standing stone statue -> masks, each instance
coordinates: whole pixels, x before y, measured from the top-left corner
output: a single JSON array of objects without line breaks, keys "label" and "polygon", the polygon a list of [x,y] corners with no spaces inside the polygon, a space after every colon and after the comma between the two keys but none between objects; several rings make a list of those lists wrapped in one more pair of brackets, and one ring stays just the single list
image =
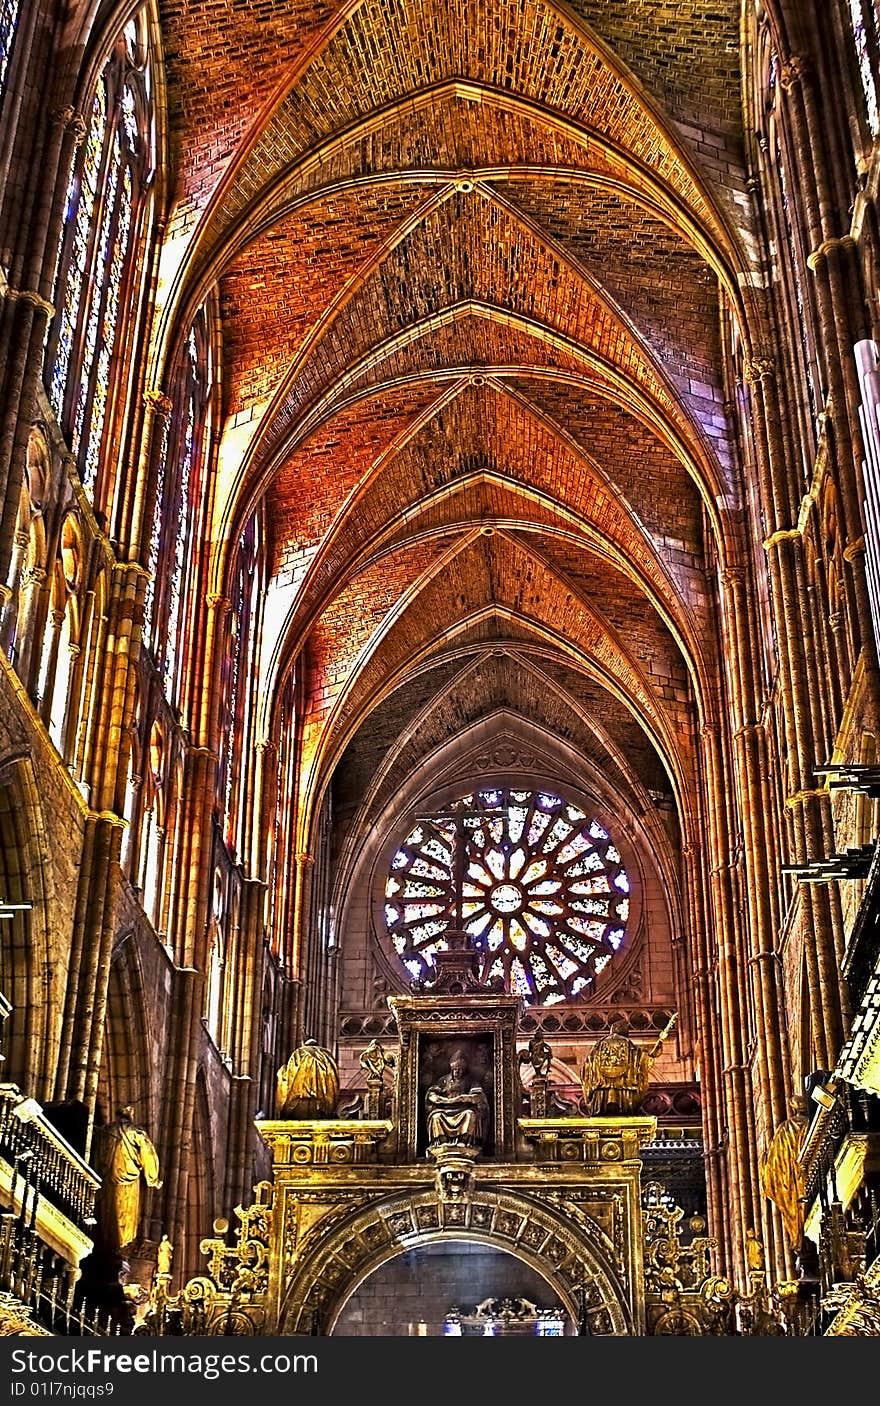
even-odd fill
[{"label": "standing stone statue", "polygon": [[359,1064],[366,1074],[368,1083],[372,1080],[382,1081],[386,1067],[392,1070],[395,1066],[395,1056],[386,1054],[384,1048],[378,1040],[372,1039],[359,1058]]},{"label": "standing stone statue", "polygon": [[119,1252],[134,1241],[137,1235],[140,1215],[140,1189],[142,1180],[151,1188],[160,1188],[158,1153],[145,1130],[135,1125],[133,1107],[125,1106],[118,1110],[115,1120],[102,1130],[95,1165],[102,1179],[97,1205],[99,1232],[106,1249]]},{"label": "standing stone statue", "polygon": [[789,1117],[778,1127],[759,1161],[759,1179],[761,1190],[778,1208],[791,1249],[797,1254],[801,1249],[804,1237],[806,1182],[799,1156],[809,1126],[808,1101],[803,1095],[793,1095],[788,1102]]},{"label": "standing stone statue", "polygon": [[277,1098],[278,1116],[297,1119],[331,1118],[335,1116],[340,1093],[338,1068],[333,1056],[313,1039],[309,1039],[291,1053],[287,1063],[277,1073]]},{"label": "standing stone statue", "polygon": [[388,1096],[384,1086],[385,1069],[393,1070],[396,1064],[395,1057],[386,1053],[381,1043],[373,1038],[359,1057],[359,1064],[366,1076],[367,1089],[366,1100],[366,1117],[376,1119],[381,1117],[388,1101]]},{"label": "standing stone statue", "polygon": [[156,1268],[157,1274],[170,1278],[172,1267],[174,1247],[167,1234],[163,1234],[157,1249],[157,1259]]}]

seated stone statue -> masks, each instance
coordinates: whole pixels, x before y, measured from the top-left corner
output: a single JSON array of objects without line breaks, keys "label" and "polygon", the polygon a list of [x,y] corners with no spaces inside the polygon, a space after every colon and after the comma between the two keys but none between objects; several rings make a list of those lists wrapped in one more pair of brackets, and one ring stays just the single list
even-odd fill
[{"label": "seated stone statue", "polygon": [[482,1085],[469,1075],[468,1059],[464,1049],[456,1048],[450,1057],[449,1072],[427,1090],[425,1101],[427,1129],[429,1144],[459,1144],[480,1149],[486,1140],[489,1120],[489,1103]]},{"label": "seated stone statue", "polygon": [[648,1089],[652,1067],[675,1021],[675,1015],[650,1049],[641,1049],[625,1034],[626,1024],[620,1017],[612,1020],[609,1034],[601,1039],[584,1062],[581,1075],[585,1110],[589,1116],[628,1116],[636,1113]]}]

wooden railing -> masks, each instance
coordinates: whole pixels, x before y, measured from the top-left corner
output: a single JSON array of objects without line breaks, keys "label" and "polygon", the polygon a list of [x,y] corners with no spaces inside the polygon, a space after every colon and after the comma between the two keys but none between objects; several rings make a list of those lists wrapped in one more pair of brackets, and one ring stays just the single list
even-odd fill
[{"label": "wooden railing", "polygon": [[93,1223],[96,1194],[100,1185],[100,1178],[54,1128],[34,1100],[26,1099],[15,1085],[0,1085],[0,1161],[7,1163],[11,1171],[12,1210],[21,1205],[21,1197],[45,1198],[77,1226],[85,1230]]}]

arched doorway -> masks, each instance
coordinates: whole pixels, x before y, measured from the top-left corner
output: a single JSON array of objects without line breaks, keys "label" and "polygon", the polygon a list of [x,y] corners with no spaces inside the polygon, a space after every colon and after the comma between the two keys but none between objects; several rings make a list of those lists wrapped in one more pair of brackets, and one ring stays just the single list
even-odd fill
[{"label": "arched doorway", "polygon": [[[280,1246],[297,1247],[297,1261],[288,1277],[282,1277],[275,1330],[279,1336],[332,1335],[350,1298],[371,1275],[406,1252],[463,1242],[508,1255],[534,1272],[572,1323],[580,1318],[589,1336],[628,1336],[641,1331],[641,1309],[630,1288],[641,1278],[640,1257],[626,1251],[627,1273],[622,1279],[614,1241],[630,1234],[621,1218],[610,1236],[592,1217],[607,1200],[607,1190],[589,1188],[535,1197],[517,1187],[477,1187],[464,1204],[439,1200],[434,1187],[413,1188],[374,1198],[362,1188],[320,1189],[312,1185],[288,1190],[281,1197],[282,1212],[274,1231]],[[463,1307],[476,1306],[471,1291]],[[622,1190],[616,1199],[621,1203],[627,1198]]]},{"label": "arched doorway", "polygon": [[550,1282],[520,1258],[495,1246],[463,1239],[445,1239],[405,1250],[380,1265],[358,1283],[341,1307],[331,1331],[331,1336],[439,1336],[574,1335],[575,1324]]}]

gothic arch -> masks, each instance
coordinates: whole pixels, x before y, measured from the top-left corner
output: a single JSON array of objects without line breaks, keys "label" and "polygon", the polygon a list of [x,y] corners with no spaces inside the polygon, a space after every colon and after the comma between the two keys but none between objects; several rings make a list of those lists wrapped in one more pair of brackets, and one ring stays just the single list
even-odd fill
[{"label": "gothic arch", "polygon": [[0,925],[0,986],[13,1004],[7,1032],[5,1076],[43,1099],[51,1093],[50,1082],[56,1060],[50,1042],[57,1006],[57,992],[64,977],[52,945],[50,907],[55,892],[47,862],[48,845],[45,822],[32,759],[21,756],[0,763],[0,898],[9,903],[29,903],[31,908],[18,911]]},{"label": "gothic arch", "polygon": [[579,1317],[578,1294],[585,1288],[588,1332],[596,1336],[631,1336],[640,1333],[623,1285],[611,1264],[611,1247],[603,1231],[583,1212],[560,1219],[559,1212],[520,1192],[479,1188],[467,1203],[443,1203],[432,1188],[375,1199],[334,1221],[324,1233],[307,1234],[298,1250],[299,1268],[283,1289],[278,1318],[280,1335],[330,1334],[347,1299],[370,1273],[405,1250],[449,1240],[468,1240],[506,1251],[528,1264],[546,1279],[574,1321]]},{"label": "gothic arch", "polygon": [[143,973],[134,933],[130,932],[121,939],[114,951],[109,977],[102,1078],[104,1084],[108,1118],[112,1118],[121,1106],[134,1106],[136,1119],[145,1127],[154,1128],[157,1124],[154,1090],[150,1078],[150,1035],[147,1025],[147,1006]]}]

